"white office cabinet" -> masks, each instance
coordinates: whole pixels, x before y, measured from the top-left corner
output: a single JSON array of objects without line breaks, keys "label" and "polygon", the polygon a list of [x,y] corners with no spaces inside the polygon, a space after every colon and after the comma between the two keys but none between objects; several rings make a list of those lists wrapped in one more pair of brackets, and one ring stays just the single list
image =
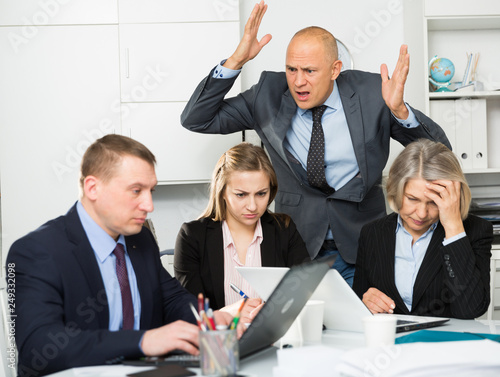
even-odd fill
[{"label": "white office cabinet", "polygon": [[120,24],[127,23],[184,22],[206,22],[229,21],[239,21],[239,0],[189,0],[177,1],[155,0],[118,0],[119,6],[119,20]]},{"label": "white office cabinet", "polygon": [[[231,54],[239,41],[239,2],[231,0],[211,1],[190,1],[50,0],[32,0],[14,1],[0,0],[0,123],[1,131],[0,144],[2,219],[3,226],[2,261],[13,241],[46,221],[63,213],[77,200],[79,167],[83,153],[91,142],[107,133],[123,133],[145,143],[158,157],[158,176],[162,184],[207,182],[217,158],[229,147],[241,141],[241,133],[228,136],[194,134],[182,128],[179,119],[183,106],[197,85],[212,67]],[[145,105],[149,101],[162,111],[151,110]],[[240,91],[239,79],[231,95]],[[182,165],[171,166],[169,162],[180,160]]]},{"label": "white office cabinet", "polygon": [[[150,24],[129,24],[120,26],[121,82],[122,102],[187,101],[202,78],[208,74],[210,70],[222,60],[230,56],[239,41],[239,22],[217,22],[215,23],[172,23]],[[229,95],[236,95],[240,90],[239,79]],[[225,43],[218,43],[222,38]]]},{"label": "white office cabinet", "polygon": [[492,14],[500,14],[500,2],[493,0],[458,1],[456,0],[425,0],[425,15],[428,17],[436,16],[434,17],[443,16],[447,17],[450,16],[482,16]]},{"label": "white office cabinet", "polygon": [[128,115],[123,117],[122,126],[125,133],[148,146],[155,155],[158,162],[156,171],[159,184],[172,184],[208,182],[211,178],[211,174],[220,156],[228,149],[241,141],[242,136],[241,132],[228,135],[211,135],[195,133],[181,127],[179,115],[185,106],[186,102],[175,102],[171,103],[158,103],[122,104],[124,115],[129,111]]},{"label": "white office cabinet", "polygon": [[21,27],[0,27],[0,48],[2,55],[0,62],[0,94],[1,102],[0,121],[1,129],[0,148],[1,172],[3,259],[12,242],[50,219],[65,213],[78,197],[78,182],[81,157],[88,146],[97,138],[114,131],[120,132],[120,112],[113,107],[119,99],[118,27],[114,25],[94,25],[90,26],[45,26],[41,34],[17,51],[11,47],[8,39],[9,33],[21,33]]},{"label": "white office cabinet", "polygon": [[[0,0],[0,25],[20,26],[22,27],[18,30],[20,38],[30,39],[34,37],[41,31],[39,28],[47,25],[72,25],[95,24],[116,24],[118,20],[117,0],[23,0],[19,1],[7,0]],[[34,27],[27,27],[22,25],[28,25]]]}]

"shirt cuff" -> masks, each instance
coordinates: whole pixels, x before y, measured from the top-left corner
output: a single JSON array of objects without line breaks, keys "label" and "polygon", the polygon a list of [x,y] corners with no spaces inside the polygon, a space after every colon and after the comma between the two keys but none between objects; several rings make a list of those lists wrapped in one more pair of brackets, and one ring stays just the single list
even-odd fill
[{"label": "shirt cuff", "polygon": [[462,238],[466,236],[466,232],[462,232],[448,239],[445,238],[442,243],[443,245],[444,246],[445,246]]},{"label": "shirt cuff", "polygon": [[222,79],[229,79],[237,76],[241,72],[241,68],[240,70],[233,70],[222,66],[226,61],[227,60],[223,60],[215,69],[213,74],[213,78]]},{"label": "shirt cuff", "polygon": [[420,125],[415,115],[409,106],[405,102],[405,105],[409,112],[408,118],[405,120],[400,119],[395,116],[395,115],[391,113],[393,116],[403,127],[408,128],[415,128],[419,126]]}]

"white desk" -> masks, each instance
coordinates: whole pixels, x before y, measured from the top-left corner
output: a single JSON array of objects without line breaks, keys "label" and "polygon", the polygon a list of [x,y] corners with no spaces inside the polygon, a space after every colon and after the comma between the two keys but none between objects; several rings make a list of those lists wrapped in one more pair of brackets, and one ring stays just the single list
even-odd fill
[{"label": "white desk", "polygon": [[[271,348],[251,356],[240,362],[240,371],[242,375],[261,377],[265,377],[272,376],[272,368],[277,365],[277,361],[276,348]],[[52,377],[107,377],[114,376],[121,377],[133,370],[138,371],[145,370],[148,368],[132,367],[126,367],[119,365],[113,366],[75,368],[49,375]],[[450,331],[500,334],[500,321],[472,320],[463,320],[451,319],[447,324],[428,330]],[[362,333],[358,333],[335,331],[325,331],[323,335],[322,344],[344,350],[347,350],[364,346],[364,339]],[[408,333],[397,334],[401,336]],[[199,370],[192,369],[195,371],[199,372]]]}]

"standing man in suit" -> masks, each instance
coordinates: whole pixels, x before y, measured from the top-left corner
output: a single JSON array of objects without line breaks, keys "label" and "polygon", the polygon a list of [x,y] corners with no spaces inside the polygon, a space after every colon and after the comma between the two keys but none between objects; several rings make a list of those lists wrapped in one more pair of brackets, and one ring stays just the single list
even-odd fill
[{"label": "standing man in suit", "polygon": [[[158,247],[151,232],[143,225],[149,212],[153,211],[152,192],[157,184],[154,155],[141,143],[121,135],[106,135],[92,144],[83,157],[80,182],[82,197],[65,215],[52,220],[15,242],[10,249],[7,260],[7,268],[15,270],[16,296],[15,306],[16,330],[15,334],[19,355],[18,372],[20,376],[38,376],[73,367],[111,363],[127,358],[161,355],[177,349],[193,354],[198,354],[198,328],[188,303],[196,304],[196,299],[165,271],[161,264]],[[218,323],[229,323],[228,313],[217,313]]]},{"label": "standing man in suit", "polygon": [[[297,32],[288,46],[286,58],[286,72],[263,72],[258,83],[235,98],[224,99],[245,63],[254,58],[271,39],[269,34],[258,40],[256,34],[268,6],[262,1],[254,8],[246,25],[243,37],[233,55],[213,69],[196,89],[181,116],[183,127],[196,132],[225,134],[253,128],[258,133],[270,156],[279,179],[279,189],[276,199],[276,210],[291,215],[306,244],[311,258],[331,254],[339,254],[334,266],[352,285],[359,232],[365,223],[385,215],[385,201],[380,185],[382,172],[388,158],[390,137],[405,145],[418,138],[426,138],[450,145],[442,129],[430,119],[403,102],[404,87],[409,69],[409,57],[406,46],[401,47],[399,58],[391,80],[385,63],[381,68],[381,75],[352,70],[341,72],[342,63],[338,58],[336,41],[332,34],[320,27],[310,27]],[[312,118],[322,104],[324,113]]]}]

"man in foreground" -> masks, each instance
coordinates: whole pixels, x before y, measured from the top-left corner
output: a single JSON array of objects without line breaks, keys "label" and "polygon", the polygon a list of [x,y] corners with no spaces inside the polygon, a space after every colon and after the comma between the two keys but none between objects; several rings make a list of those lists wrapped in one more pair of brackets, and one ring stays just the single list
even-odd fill
[{"label": "man in foreground", "polygon": [[[14,243],[7,256],[7,267],[15,269],[16,295],[16,339],[19,355],[18,372],[20,376],[38,376],[73,367],[113,363],[125,358],[162,355],[174,350],[181,350],[191,354],[198,354],[198,328],[189,304],[196,305],[196,299],[165,271],[160,260],[158,247],[151,232],[143,225],[148,214],[153,211],[152,192],[157,184],[154,155],[141,143],[120,135],[107,135],[92,144],[83,157],[80,182],[81,198],[66,214],[48,222]],[[230,323],[230,314],[217,312],[216,319],[219,324]]]}]

